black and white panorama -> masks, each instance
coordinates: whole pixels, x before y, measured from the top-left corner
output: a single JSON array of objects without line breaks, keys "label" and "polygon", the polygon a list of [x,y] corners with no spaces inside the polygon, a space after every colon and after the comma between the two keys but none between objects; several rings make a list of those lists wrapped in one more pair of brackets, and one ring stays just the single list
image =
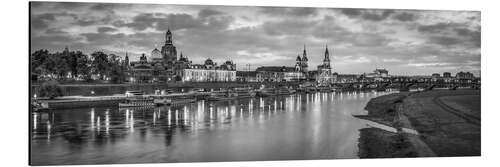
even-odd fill
[{"label": "black and white panorama", "polygon": [[424,157],[481,156],[481,66],[481,12],[475,11],[287,7],[229,6],[54,2],[30,2],[30,165],[66,165],[144,163],[245,161]]}]

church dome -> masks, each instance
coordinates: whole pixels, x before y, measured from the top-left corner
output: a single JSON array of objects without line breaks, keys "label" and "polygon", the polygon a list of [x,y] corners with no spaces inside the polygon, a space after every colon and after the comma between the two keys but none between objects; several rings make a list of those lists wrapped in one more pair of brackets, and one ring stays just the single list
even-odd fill
[{"label": "church dome", "polygon": [[214,62],[209,58],[205,61],[205,65],[214,65]]},{"label": "church dome", "polygon": [[162,59],[162,55],[160,51],[156,48],[151,52],[151,59]]}]

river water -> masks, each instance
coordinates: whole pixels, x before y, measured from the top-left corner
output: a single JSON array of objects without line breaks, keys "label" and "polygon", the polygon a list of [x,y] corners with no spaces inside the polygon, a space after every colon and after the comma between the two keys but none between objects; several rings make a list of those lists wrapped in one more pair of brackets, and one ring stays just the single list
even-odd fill
[{"label": "river water", "polygon": [[60,110],[41,113],[32,113],[31,132],[31,164],[36,165],[67,164],[149,163],[154,162],[244,161],[251,160],[294,160],[317,159],[357,158],[359,129],[368,127],[368,122],[351,116],[368,113],[363,109],[369,99],[392,92],[333,92],[331,93],[297,94],[285,96],[245,99],[216,102],[197,101],[196,103],[172,107],[160,107],[145,109],[89,108]]}]

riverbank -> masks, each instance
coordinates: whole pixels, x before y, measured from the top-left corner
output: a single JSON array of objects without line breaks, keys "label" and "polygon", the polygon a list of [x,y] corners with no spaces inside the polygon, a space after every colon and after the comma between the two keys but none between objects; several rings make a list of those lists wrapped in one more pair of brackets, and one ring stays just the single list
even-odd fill
[{"label": "riverbank", "polygon": [[[368,115],[356,116],[356,117],[372,121],[396,128],[396,133],[386,131],[376,128],[367,128],[360,130],[359,147],[359,157],[364,158],[399,157],[466,156],[480,156],[480,136],[481,131],[480,122],[480,90],[431,90],[433,91],[397,93],[378,97],[369,101],[365,109],[368,111]],[[408,129],[416,131],[416,134],[410,134],[402,129]]]}]

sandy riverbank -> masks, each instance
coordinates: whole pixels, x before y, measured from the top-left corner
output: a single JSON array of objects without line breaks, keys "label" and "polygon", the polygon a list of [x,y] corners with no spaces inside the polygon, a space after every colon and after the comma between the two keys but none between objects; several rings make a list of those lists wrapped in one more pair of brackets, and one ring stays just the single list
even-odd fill
[{"label": "sandy riverbank", "polygon": [[[399,130],[397,133],[389,132],[376,128],[367,128],[360,130],[361,134],[359,141],[359,157],[364,158],[395,157],[418,157],[441,156],[480,156],[480,90],[434,90],[430,91],[409,93],[397,93],[379,97],[370,100],[365,109],[369,111],[368,115],[355,117],[372,121],[393,127]],[[418,132],[418,134],[408,134],[401,130],[402,128],[412,129]]]}]

